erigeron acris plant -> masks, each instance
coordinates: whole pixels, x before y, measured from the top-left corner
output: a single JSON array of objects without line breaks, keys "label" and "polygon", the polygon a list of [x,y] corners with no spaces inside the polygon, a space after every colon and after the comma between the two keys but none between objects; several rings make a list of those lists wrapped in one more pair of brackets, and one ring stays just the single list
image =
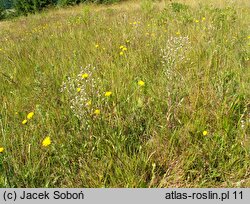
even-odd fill
[{"label": "erigeron acris plant", "polygon": [[74,77],[67,77],[67,80],[63,82],[61,89],[61,90],[65,95],[70,105],[70,107],[75,116],[82,122],[88,126],[89,124],[89,120],[93,115],[96,112],[94,111],[100,107],[98,107],[98,103],[100,100],[101,94],[98,85],[100,85],[100,80],[99,78],[94,76],[94,72],[96,71],[96,68],[90,65],[89,65],[85,67],[81,67],[79,74]]},{"label": "erigeron acris plant", "polygon": [[185,80],[181,73],[178,72],[177,66],[182,63],[184,63],[188,60],[187,55],[187,50],[188,52],[190,46],[190,42],[188,37],[184,37],[181,36],[177,37],[172,37],[168,39],[166,44],[164,48],[162,50],[161,48],[162,61],[163,71],[165,78],[166,89],[167,99],[167,104],[168,108],[167,119],[169,123],[169,127],[171,127],[171,118],[173,117],[180,123],[181,123],[176,115],[176,112],[178,108],[182,103],[184,99],[185,91]]},{"label": "erigeron acris plant", "polygon": [[187,61],[186,54],[189,48],[190,42],[188,36],[184,37],[180,36],[181,37],[172,37],[167,41],[166,46],[162,49],[161,50],[162,60],[162,64],[164,68],[164,73],[168,79],[168,80],[172,80],[174,76],[175,78],[176,72],[176,67],[179,63]]}]

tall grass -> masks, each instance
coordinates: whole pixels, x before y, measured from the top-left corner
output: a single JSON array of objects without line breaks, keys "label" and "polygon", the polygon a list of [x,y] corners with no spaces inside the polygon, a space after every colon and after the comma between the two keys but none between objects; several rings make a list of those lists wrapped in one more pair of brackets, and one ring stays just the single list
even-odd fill
[{"label": "tall grass", "polygon": [[[83,5],[66,9],[56,9],[7,22],[0,22],[0,147],[4,148],[0,154],[0,187],[7,187],[239,187],[249,187],[250,144],[249,139],[250,118],[249,103],[250,94],[249,87],[250,78],[249,65],[249,31],[247,26],[249,15],[249,8],[242,2],[229,3],[225,1],[213,5],[204,3],[170,3],[145,1],[141,3],[129,1],[117,5],[97,6],[93,4]],[[51,144],[45,147],[41,141],[50,136]],[[34,111],[34,116],[29,120],[26,115]],[[27,119],[26,125],[21,123]]]}]

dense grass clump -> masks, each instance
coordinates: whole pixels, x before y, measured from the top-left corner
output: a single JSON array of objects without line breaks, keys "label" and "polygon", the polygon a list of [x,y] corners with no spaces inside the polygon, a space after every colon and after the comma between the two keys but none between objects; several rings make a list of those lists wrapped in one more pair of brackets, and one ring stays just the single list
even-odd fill
[{"label": "dense grass clump", "polygon": [[0,24],[0,99],[1,103],[0,110],[0,187],[250,187],[250,125],[249,56],[250,34],[248,28],[249,8],[244,0],[230,3],[225,1],[198,4],[185,1],[187,3],[155,2],[147,0],[138,2],[129,1],[114,5],[85,4],[65,9],[55,9]]}]

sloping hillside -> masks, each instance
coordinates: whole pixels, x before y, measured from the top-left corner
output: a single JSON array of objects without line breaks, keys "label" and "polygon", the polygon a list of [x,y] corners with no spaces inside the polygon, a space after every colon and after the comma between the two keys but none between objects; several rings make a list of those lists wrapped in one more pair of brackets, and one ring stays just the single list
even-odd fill
[{"label": "sloping hillside", "polygon": [[250,140],[250,92],[249,49],[250,45],[249,16],[249,6],[246,1],[179,1],[180,3],[165,1],[154,2],[148,1],[127,1],[112,5],[98,5],[90,4],[64,8],[55,8],[36,14],[0,22],[0,187],[250,187]]}]

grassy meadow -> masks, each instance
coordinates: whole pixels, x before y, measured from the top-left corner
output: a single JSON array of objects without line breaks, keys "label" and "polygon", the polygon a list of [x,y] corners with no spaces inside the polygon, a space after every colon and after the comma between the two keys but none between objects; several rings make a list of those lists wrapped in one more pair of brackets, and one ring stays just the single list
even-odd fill
[{"label": "grassy meadow", "polygon": [[170,187],[250,187],[250,50],[250,6],[248,1],[212,0],[207,1],[181,0],[177,2],[143,0],[141,1],[127,1],[110,5],[83,4],[66,8],[52,8],[37,14],[12,19],[0,22],[0,187]]}]

